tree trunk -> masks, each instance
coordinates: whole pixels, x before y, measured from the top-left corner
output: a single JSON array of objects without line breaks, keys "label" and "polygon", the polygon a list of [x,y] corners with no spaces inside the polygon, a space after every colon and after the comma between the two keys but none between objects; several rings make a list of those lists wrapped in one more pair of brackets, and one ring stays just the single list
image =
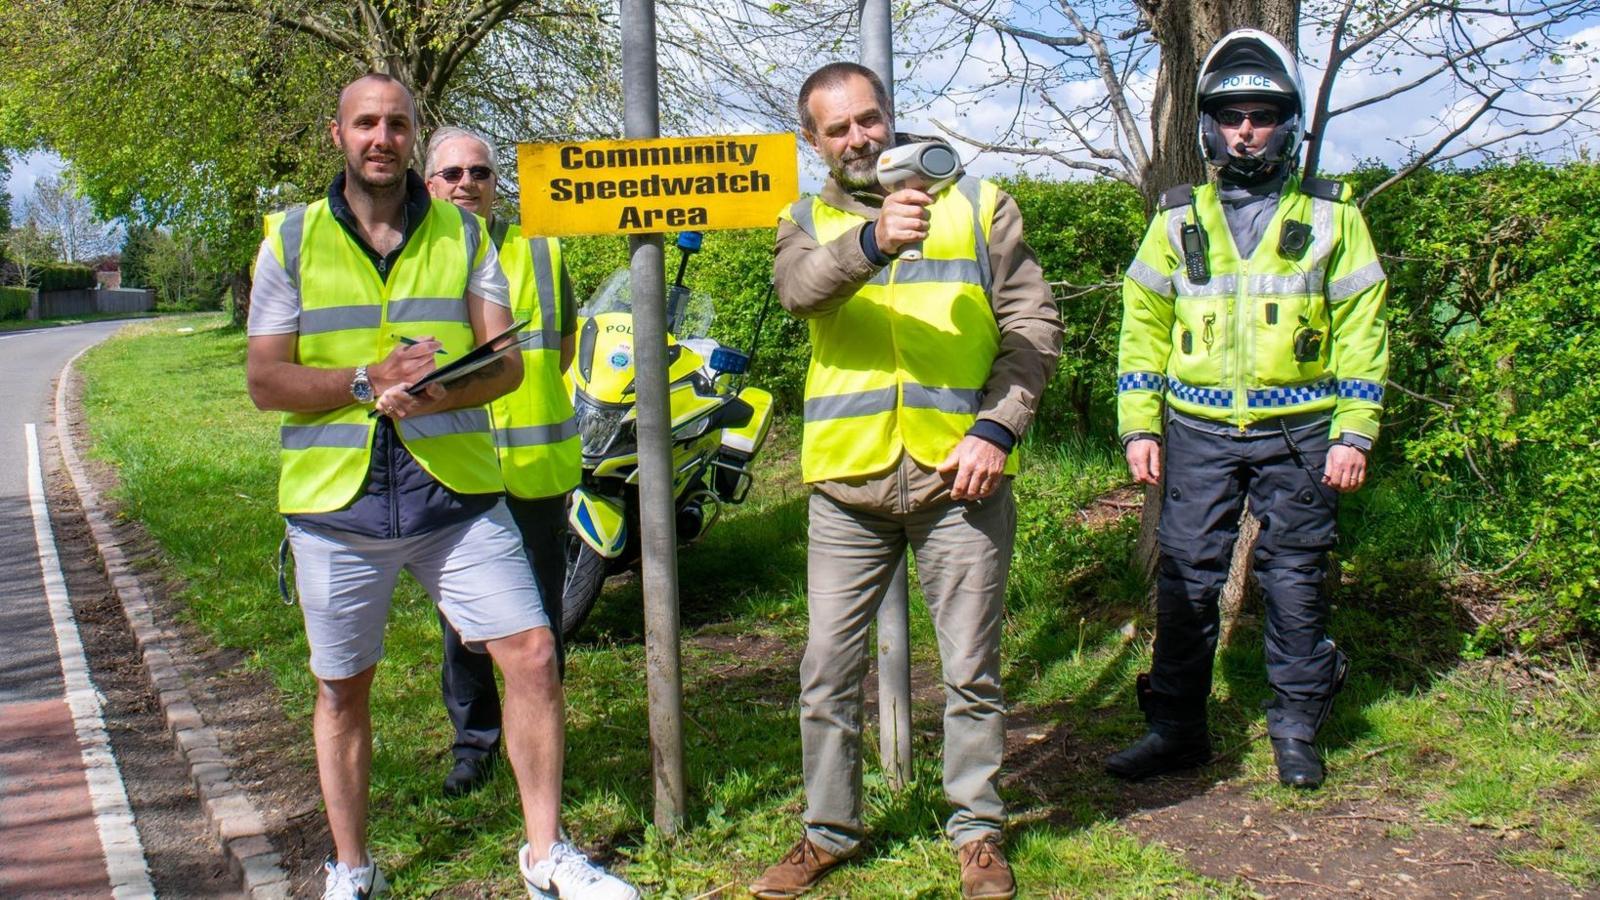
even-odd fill
[{"label": "tree trunk", "polygon": [[1241,613],[1255,594],[1254,584],[1250,576],[1253,570],[1253,550],[1260,531],[1260,523],[1251,513],[1247,506],[1241,515],[1238,538],[1234,546],[1228,577],[1223,589],[1220,601],[1221,621],[1218,647],[1226,646]]},{"label": "tree trunk", "polygon": [[[1297,52],[1299,0],[1190,0],[1186,2],[1138,1],[1150,21],[1152,38],[1162,47],[1152,108],[1152,149],[1150,167],[1140,178],[1147,214],[1153,214],[1159,193],[1183,182],[1197,184],[1210,177],[1197,148],[1198,118],[1196,91],[1199,68],[1211,46],[1229,31],[1247,27],[1260,29],[1280,39],[1291,52]],[[1134,566],[1147,576],[1154,573],[1158,548],[1155,538],[1162,500],[1162,490],[1147,489]],[[1241,591],[1248,578],[1250,554],[1259,525],[1247,512],[1241,526],[1240,544],[1245,552],[1236,552],[1228,581],[1231,589]]]},{"label": "tree trunk", "polygon": [[250,306],[250,297],[253,284],[250,268],[239,268],[229,273],[228,280],[231,298],[231,324],[236,327],[245,327],[248,321]]},{"label": "tree trunk", "polygon": [[1292,52],[1296,50],[1299,7],[1297,0],[1190,0],[1186,2],[1159,2],[1141,0],[1140,5],[1150,20],[1152,38],[1162,47],[1151,113],[1152,149],[1149,171],[1142,173],[1141,188],[1148,211],[1153,211],[1159,192],[1178,184],[1203,182],[1208,175],[1196,145],[1198,122],[1195,91],[1199,67],[1212,45],[1229,31],[1247,27],[1257,28],[1281,39]]}]

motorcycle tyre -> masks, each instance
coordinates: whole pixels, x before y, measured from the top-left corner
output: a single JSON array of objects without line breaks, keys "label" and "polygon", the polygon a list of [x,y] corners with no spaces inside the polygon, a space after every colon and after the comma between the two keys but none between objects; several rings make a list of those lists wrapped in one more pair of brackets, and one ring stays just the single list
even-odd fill
[{"label": "motorcycle tyre", "polygon": [[574,537],[570,539],[575,548],[570,549],[564,585],[561,629],[564,640],[571,641],[586,621],[601,593],[610,568],[610,562],[582,540]]}]

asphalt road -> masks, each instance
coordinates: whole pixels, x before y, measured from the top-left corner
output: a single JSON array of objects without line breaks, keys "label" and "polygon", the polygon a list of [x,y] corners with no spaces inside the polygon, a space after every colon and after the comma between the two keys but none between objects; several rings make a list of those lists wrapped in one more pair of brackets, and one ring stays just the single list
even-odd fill
[{"label": "asphalt road", "polygon": [[0,458],[10,463],[0,467],[0,897],[78,898],[230,895],[237,890],[207,829],[177,753],[167,734],[114,602],[61,471],[54,424],[54,383],[66,362],[126,323],[99,322],[0,336]]},{"label": "asphalt road", "polygon": [[63,695],[64,689],[50,617],[45,603],[29,498],[25,423],[36,423],[41,441],[53,435],[54,377],[71,357],[115,331],[121,323],[110,322],[48,329],[34,332],[0,334],[0,432],[0,458],[13,462],[0,468],[0,599],[0,633],[3,637],[4,656],[0,668],[0,704],[42,700]]}]

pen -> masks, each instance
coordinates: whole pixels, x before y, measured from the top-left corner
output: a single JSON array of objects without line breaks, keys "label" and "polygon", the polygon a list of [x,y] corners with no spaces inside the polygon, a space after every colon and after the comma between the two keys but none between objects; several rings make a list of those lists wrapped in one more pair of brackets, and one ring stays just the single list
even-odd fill
[{"label": "pen", "polygon": [[[414,346],[419,343],[417,340],[403,336],[397,336],[398,341],[407,346]],[[447,351],[441,347],[441,348],[435,351],[436,354],[447,354]]]}]

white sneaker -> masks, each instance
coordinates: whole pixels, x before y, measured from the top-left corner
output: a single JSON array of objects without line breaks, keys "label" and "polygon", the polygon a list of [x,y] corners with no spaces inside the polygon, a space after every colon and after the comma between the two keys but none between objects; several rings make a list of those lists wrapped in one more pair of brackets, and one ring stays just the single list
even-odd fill
[{"label": "white sneaker", "polygon": [[566,842],[557,842],[551,845],[549,857],[531,865],[531,847],[524,843],[519,852],[519,867],[530,896],[536,900],[636,900],[641,896],[634,887],[593,862],[577,848]]},{"label": "white sneaker", "polygon": [[352,868],[343,863],[336,863],[331,856],[325,863],[326,883],[322,900],[366,900],[387,892],[388,884],[370,857],[368,865]]}]

